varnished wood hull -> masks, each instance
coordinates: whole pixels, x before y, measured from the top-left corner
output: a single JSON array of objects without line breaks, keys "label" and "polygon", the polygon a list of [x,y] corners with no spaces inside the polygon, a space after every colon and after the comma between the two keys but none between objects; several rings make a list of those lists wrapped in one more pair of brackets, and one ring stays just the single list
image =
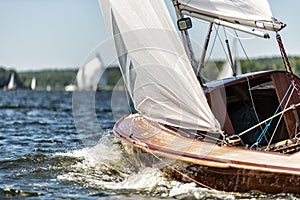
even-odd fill
[{"label": "varnished wood hull", "polygon": [[[255,170],[251,170],[232,168],[219,168],[207,167],[199,165],[190,165],[185,168],[178,168],[174,166],[170,168],[167,167],[162,169],[163,172],[169,174],[177,180],[184,182],[191,182],[191,179],[197,180],[198,182],[202,184],[218,190],[232,192],[247,192],[256,190],[261,191],[268,193],[300,193],[300,176],[296,175],[277,173],[263,172]],[[188,179],[185,175],[184,177],[182,174],[188,175]]]},{"label": "varnished wood hull", "polygon": [[258,190],[270,193],[279,193],[283,192],[292,193],[300,193],[300,152],[289,155],[271,152],[255,151],[251,151],[247,149],[232,147],[220,146],[216,144],[198,139],[178,130],[166,127],[144,118],[137,114],[133,114],[123,118],[117,122],[114,128],[114,134],[126,143],[145,152],[174,160],[169,165],[165,165],[161,170],[176,179],[185,182],[190,182],[194,180],[200,185],[204,185],[219,190],[244,192],[254,190]]}]

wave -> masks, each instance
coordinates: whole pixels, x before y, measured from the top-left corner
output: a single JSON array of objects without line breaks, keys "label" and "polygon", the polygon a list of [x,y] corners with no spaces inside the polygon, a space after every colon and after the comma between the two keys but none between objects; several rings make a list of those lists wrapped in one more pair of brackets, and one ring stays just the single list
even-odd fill
[{"label": "wave", "polygon": [[[296,199],[295,195],[281,194],[276,195],[266,194],[256,191],[249,193],[233,193],[211,190],[197,186],[196,183],[183,183],[176,181],[169,177],[160,170],[161,163],[158,164],[154,162],[153,155],[139,152],[134,149],[122,144],[120,141],[113,138],[111,132],[107,132],[100,140],[97,145],[81,149],[66,153],[58,153],[54,155],[59,156],[76,158],[78,162],[69,167],[69,172],[62,174],[57,177],[58,180],[67,180],[82,184],[86,187],[98,188],[99,190],[107,192],[110,196],[119,197],[122,199],[126,196],[142,199],[150,196],[158,199],[162,198],[191,199],[236,199],[259,198],[266,199],[291,198]],[[99,193],[95,193],[94,196],[102,196],[103,192]],[[146,155],[149,162],[153,162],[150,164],[145,162]]]}]

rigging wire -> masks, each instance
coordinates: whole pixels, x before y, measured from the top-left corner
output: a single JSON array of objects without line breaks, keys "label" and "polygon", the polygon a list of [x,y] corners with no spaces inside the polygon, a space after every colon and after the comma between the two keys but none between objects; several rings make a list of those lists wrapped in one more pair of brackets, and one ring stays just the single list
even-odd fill
[{"label": "rigging wire", "polygon": [[219,29],[220,25],[218,25],[216,29],[216,27],[214,27],[216,31],[216,34],[214,38],[210,52],[205,64],[206,65],[209,61],[212,55],[213,50],[216,43],[217,36],[219,33]]},{"label": "rigging wire", "polygon": [[[216,33],[213,41],[212,46],[209,53],[208,57],[204,65],[207,65],[209,62],[211,58],[216,42],[217,38],[219,39],[220,43],[227,60],[230,61],[230,60],[226,52],[226,48],[225,48],[221,38],[220,36],[219,29],[221,26],[222,25],[218,25],[216,29],[216,26],[215,29]],[[203,77],[205,81],[208,81],[208,78],[203,76],[202,74],[202,79]],[[225,28],[223,25],[222,27],[225,29]]]},{"label": "rigging wire", "polygon": [[[278,127],[281,120],[281,118],[280,118],[274,131],[271,138],[270,137],[270,141],[267,140],[265,136],[270,126],[273,121],[274,118],[273,117],[265,126],[265,127],[260,135],[257,139],[257,140],[250,148],[251,150],[254,146],[258,146],[258,144],[260,144],[264,136],[265,138],[269,145],[270,144]],[[292,87],[292,84],[291,84],[285,94],[277,108],[273,115],[277,114],[286,98],[288,94]],[[290,100],[292,94],[294,90],[292,90],[292,91],[284,108],[284,109],[286,108],[288,103]],[[282,114],[281,117],[283,116]],[[268,147],[267,148],[268,150]]]},{"label": "rigging wire", "polygon": [[245,56],[246,56],[247,60],[247,61],[251,63],[251,60],[250,60],[246,51],[242,43],[238,34],[236,30],[234,30],[237,38],[242,49]]},{"label": "rigging wire", "polygon": [[[271,137],[266,149],[267,150],[268,150],[275,135],[277,129],[278,129],[281,119],[282,121],[283,114],[282,114],[279,119],[277,124],[272,135],[272,137]],[[293,93],[294,93],[295,87],[292,88],[294,89],[290,92],[292,93],[290,94],[288,99],[284,107],[284,111],[288,105],[288,103],[289,103]]]},{"label": "rigging wire", "polygon": [[[260,120],[258,116],[258,114],[256,110],[256,106],[255,105],[254,100],[251,89],[250,81],[248,76],[246,76],[248,87],[248,89],[252,105],[254,112],[258,123],[259,121],[260,123]],[[261,130],[263,130],[262,126],[260,126]]]},{"label": "rigging wire", "polygon": [[[219,28],[220,26],[219,24],[216,29],[215,25],[214,27],[216,31],[216,35],[215,33],[214,39],[212,43],[212,46],[209,53],[207,58],[203,66],[207,65],[211,58],[213,51],[214,47],[216,43],[217,36],[219,32]],[[209,81],[209,78],[206,77],[202,74],[201,73],[201,78],[207,82]]]},{"label": "rigging wire", "polygon": [[300,103],[296,103],[298,104],[292,105],[289,107],[283,110],[275,115],[272,116],[265,120],[261,122],[256,125],[255,125],[248,129],[238,134],[238,136],[241,136],[258,127],[272,119],[278,117],[278,116],[283,114],[295,108],[296,107],[300,107]]},{"label": "rigging wire", "polygon": [[236,29],[233,29],[235,33],[236,34],[231,33],[231,30],[230,32],[227,28],[226,31],[231,37],[241,40],[251,40],[259,37],[256,36],[250,37],[245,38],[247,37],[243,37],[243,38],[237,35],[237,33]]}]

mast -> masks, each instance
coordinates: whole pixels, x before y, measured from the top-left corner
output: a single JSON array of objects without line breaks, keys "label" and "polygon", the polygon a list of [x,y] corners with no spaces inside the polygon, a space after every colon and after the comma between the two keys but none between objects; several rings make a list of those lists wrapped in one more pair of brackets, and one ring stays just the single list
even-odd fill
[{"label": "mast", "polygon": [[[196,75],[197,75],[197,66],[194,54],[192,47],[191,42],[188,31],[186,30],[181,30],[181,34],[185,50],[187,54],[193,68]],[[179,4],[178,0],[172,0],[173,2],[174,7],[176,12],[177,20],[184,18],[184,16],[179,8]]]}]

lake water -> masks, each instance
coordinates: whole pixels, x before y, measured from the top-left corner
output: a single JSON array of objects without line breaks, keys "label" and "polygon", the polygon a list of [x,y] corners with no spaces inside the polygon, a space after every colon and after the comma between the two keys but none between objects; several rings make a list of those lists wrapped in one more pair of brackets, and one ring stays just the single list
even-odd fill
[{"label": "lake water", "polygon": [[256,192],[248,193],[229,193],[217,191],[212,191],[198,187],[194,183],[185,184],[169,179],[156,168],[145,167],[134,155],[134,151],[123,146],[113,137],[112,128],[117,118],[128,112],[128,104],[123,100],[124,94],[107,91],[92,93],[69,93],[62,91],[26,91],[0,91],[0,199],[10,198],[43,199],[174,199],[293,199],[300,198],[291,194],[281,194],[273,195]]}]

